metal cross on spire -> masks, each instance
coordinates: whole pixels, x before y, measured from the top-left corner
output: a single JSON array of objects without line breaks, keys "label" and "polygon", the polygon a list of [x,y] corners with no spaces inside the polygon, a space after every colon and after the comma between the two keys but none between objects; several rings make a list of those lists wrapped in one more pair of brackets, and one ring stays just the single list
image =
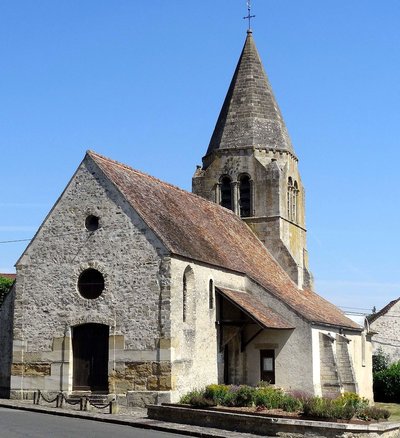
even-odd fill
[{"label": "metal cross on spire", "polygon": [[256,17],[255,15],[251,15],[251,0],[247,0],[247,5],[248,15],[242,18],[244,19],[248,19],[248,30],[251,30],[251,19]]}]

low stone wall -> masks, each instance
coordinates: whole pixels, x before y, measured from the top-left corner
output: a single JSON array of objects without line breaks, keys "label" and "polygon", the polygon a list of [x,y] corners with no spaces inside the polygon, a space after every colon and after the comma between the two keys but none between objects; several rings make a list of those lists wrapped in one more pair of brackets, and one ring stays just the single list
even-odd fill
[{"label": "low stone wall", "polygon": [[165,404],[160,406],[154,405],[148,406],[148,417],[152,419],[221,429],[261,435],[276,436],[283,438],[319,437],[334,438],[400,438],[400,423],[379,423],[364,425],[327,422],[295,419],[274,418],[256,415],[222,412],[212,408],[208,409],[198,409],[173,405]]}]

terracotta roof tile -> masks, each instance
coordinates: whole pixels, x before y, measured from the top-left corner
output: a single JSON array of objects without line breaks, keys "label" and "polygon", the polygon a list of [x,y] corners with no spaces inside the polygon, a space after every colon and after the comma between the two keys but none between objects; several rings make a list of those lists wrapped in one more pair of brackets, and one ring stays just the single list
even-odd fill
[{"label": "terracotta roof tile", "polygon": [[288,322],[269,307],[265,306],[261,301],[246,292],[239,291],[235,291],[228,289],[219,287],[215,288],[226,297],[233,302],[247,314],[264,328],[281,329],[294,329],[293,325]]},{"label": "terracotta roof tile", "polygon": [[89,151],[88,156],[92,158],[106,176],[116,187],[147,224],[156,234],[171,253],[202,262],[246,274],[283,302],[295,312],[311,322],[360,329],[358,325],[346,317],[338,308],[310,290],[299,290],[257,237],[243,221],[231,211],[197,196],[93,152]]},{"label": "terracotta roof tile", "polygon": [[16,274],[12,273],[0,273],[0,277],[6,278],[10,279],[15,280],[16,276]]},{"label": "terracotta roof tile", "polygon": [[388,312],[396,303],[400,301],[400,297],[397,299],[393,300],[390,302],[380,310],[379,311],[368,316],[367,318],[369,322],[369,323],[373,323],[374,321]]}]

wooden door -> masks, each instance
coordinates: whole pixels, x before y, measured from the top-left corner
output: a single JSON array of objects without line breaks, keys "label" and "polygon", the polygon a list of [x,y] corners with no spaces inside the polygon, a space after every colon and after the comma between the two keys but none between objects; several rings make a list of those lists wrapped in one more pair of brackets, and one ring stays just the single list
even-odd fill
[{"label": "wooden door", "polygon": [[108,349],[109,337],[109,327],[105,325],[89,323],[77,326],[73,328],[72,338],[73,354],[73,390],[108,391],[108,359],[109,353]]},{"label": "wooden door", "polygon": [[271,349],[272,350],[260,350],[260,377],[262,381],[268,382],[275,385],[275,351]]}]

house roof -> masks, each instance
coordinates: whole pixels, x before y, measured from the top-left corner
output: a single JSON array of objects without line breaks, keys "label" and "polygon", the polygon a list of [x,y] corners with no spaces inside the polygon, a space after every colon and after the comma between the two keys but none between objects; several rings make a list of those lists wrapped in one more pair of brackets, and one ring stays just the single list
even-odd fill
[{"label": "house roof", "polygon": [[0,273],[0,277],[6,278],[10,279],[15,280],[16,276],[16,274],[14,273]]},{"label": "house roof", "polygon": [[231,211],[207,200],[93,152],[89,151],[86,156],[90,157],[159,238],[172,254],[245,274],[258,283],[270,293],[279,299],[295,312],[310,322],[359,329],[361,328],[346,317],[338,308],[310,290],[299,290],[262,243],[243,221]]},{"label": "house roof", "polygon": [[294,329],[295,327],[271,309],[270,307],[266,306],[258,299],[246,292],[238,291],[234,291],[229,289],[218,287],[217,290],[242,310],[246,314],[261,326],[266,329]]},{"label": "house roof", "polygon": [[254,148],[287,150],[294,154],[293,147],[282,116],[255,45],[251,30],[248,30],[244,46],[235,71],[207,150],[207,155],[218,149]]},{"label": "house roof", "polygon": [[400,297],[390,302],[380,310],[379,311],[368,316],[367,318],[370,324],[374,322],[375,320],[384,315],[397,303],[400,301]]}]

